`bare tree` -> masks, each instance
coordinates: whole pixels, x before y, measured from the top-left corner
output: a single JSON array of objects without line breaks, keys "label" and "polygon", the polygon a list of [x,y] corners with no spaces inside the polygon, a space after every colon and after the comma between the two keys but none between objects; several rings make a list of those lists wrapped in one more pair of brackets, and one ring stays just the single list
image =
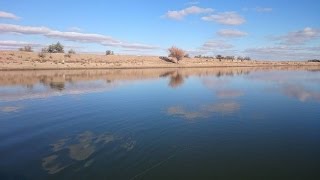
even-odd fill
[{"label": "bare tree", "polygon": [[226,56],[225,58],[228,60],[232,60],[232,61],[236,58],[233,56]]},{"label": "bare tree", "polygon": [[32,47],[28,45],[26,46],[22,47],[24,48],[19,48],[19,51],[29,52],[33,52]]},{"label": "bare tree", "polygon": [[176,58],[177,62],[177,63],[181,60],[182,60],[185,55],[185,51],[181,49],[174,46],[172,46],[172,47],[168,49],[169,53],[169,57],[171,57]]},{"label": "bare tree", "polygon": [[237,60],[243,61],[245,59],[241,56],[239,56],[238,55]]},{"label": "bare tree", "polygon": [[252,59],[248,56],[244,57],[244,60],[250,61]]},{"label": "bare tree", "polygon": [[217,59],[220,61],[225,58],[221,55],[217,55],[216,58]]},{"label": "bare tree", "polygon": [[68,51],[68,54],[76,54],[75,50],[71,49]]}]

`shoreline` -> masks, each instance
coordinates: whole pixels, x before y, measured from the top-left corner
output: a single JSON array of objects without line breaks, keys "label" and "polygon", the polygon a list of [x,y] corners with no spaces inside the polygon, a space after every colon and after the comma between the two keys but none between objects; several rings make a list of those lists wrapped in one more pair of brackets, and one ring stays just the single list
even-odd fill
[{"label": "shoreline", "polygon": [[127,70],[142,69],[187,69],[206,68],[268,68],[287,67],[298,67],[296,68],[303,67],[319,67],[320,69],[320,65],[257,65],[239,66],[229,65],[227,66],[174,66],[170,67],[166,66],[159,66],[133,67],[135,66],[129,67],[72,67],[52,68],[4,68],[0,67],[0,71],[24,71],[43,70],[124,70],[129,69]]},{"label": "shoreline", "polygon": [[0,51],[0,71],[36,70],[74,70],[97,69],[159,69],[182,68],[215,68],[238,67],[283,67],[287,66],[300,67],[304,66],[315,67],[320,67],[320,63],[316,62],[290,61],[238,61],[224,60],[220,61],[216,59],[201,58],[185,58],[177,64],[163,60],[156,56],[111,55],[107,56],[105,55],[83,54],[72,54],[71,57],[66,57],[65,54],[47,54],[45,58],[38,57],[38,53],[34,52],[6,51]]}]

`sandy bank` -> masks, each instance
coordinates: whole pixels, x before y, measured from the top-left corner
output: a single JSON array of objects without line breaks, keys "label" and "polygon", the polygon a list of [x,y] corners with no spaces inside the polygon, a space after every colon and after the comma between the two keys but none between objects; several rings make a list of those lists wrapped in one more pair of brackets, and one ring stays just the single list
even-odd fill
[{"label": "sandy bank", "polygon": [[179,62],[179,64],[165,61],[156,56],[140,56],[118,55],[109,55],[111,56],[88,54],[75,54],[70,57],[67,57],[63,54],[46,54],[46,56],[42,58],[38,57],[38,53],[32,52],[4,51],[0,51],[0,70],[18,70],[51,69],[101,69],[105,68],[107,69],[146,68],[168,68],[213,67],[254,67],[277,66],[320,66],[320,63],[307,62],[287,61],[275,62],[277,61],[236,61],[224,60],[220,61],[216,59],[194,58],[186,58]]}]

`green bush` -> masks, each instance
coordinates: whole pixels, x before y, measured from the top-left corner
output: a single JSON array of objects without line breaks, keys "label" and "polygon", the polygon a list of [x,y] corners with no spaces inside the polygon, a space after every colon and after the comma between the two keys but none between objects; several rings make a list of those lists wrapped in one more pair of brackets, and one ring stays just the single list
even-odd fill
[{"label": "green bush", "polygon": [[311,59],[313,60],[308,60],[308,62],[320,62],[320,60],[316,59]]},{"label": "green bush", "polygon": [[59,42],[58,42],[55,44],[49,45],[47,49],[47,52],[50,53],[64,53],[64,46]]},{"label": "green bush", "polygon": [[106,53],[106,55],[114,55],[114,52],[110,50],[107,50]]}]

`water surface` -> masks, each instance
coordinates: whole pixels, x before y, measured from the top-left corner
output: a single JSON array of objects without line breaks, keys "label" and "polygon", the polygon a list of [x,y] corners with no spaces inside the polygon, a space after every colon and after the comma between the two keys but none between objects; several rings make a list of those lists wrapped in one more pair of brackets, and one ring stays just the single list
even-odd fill
[{"label": "water surface", "polygon": [[302,68],[282,67],[280,68],[239,68],[173,69],[111,70],[28,71],[0,71],[0,179],[136,179],[320,179],[320,69],[308,67]]}]

